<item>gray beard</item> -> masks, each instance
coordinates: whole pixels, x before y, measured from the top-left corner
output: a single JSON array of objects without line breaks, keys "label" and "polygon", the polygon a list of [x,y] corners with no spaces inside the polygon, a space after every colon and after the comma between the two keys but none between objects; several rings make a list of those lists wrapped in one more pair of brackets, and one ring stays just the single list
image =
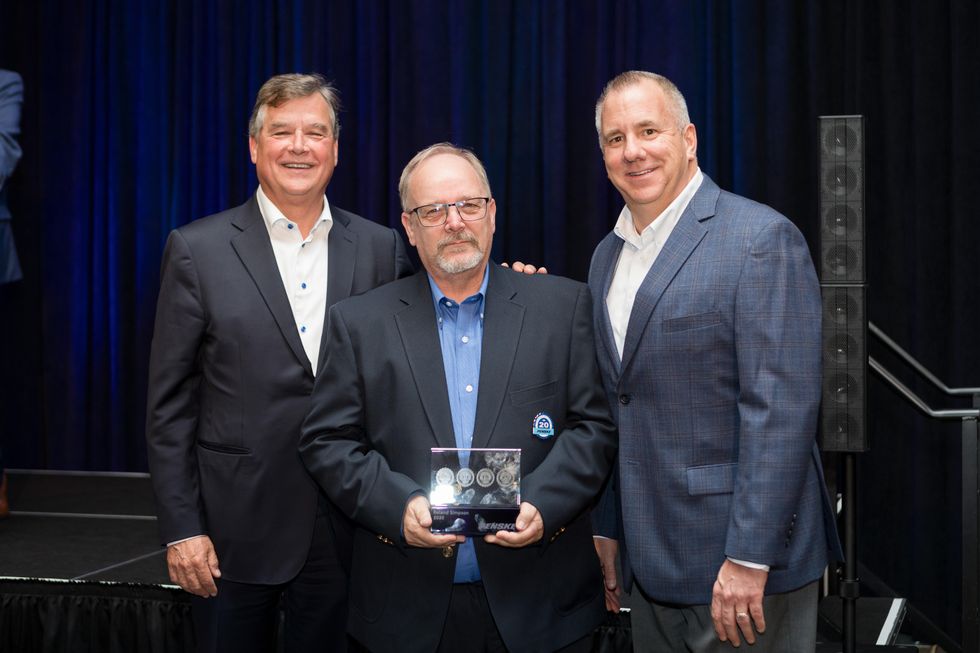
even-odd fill
[{"label": "gray beard", "polygon": [[[483,258],[483,251],[479,248],[478,241],[473,237],[465,237],[463,238],[448,238],[442,241],[438,245],[439,249],[435,260],[436,264],[441,271],[447,274],[458,274],[472,269],[478,266]],[[451,258],[443,256],[442,251],[442,247],[449,244],[459,242],[467,242],[473,245],[473,248],[469,254],[461,255]]]},{"label": "gray beard", "polygon": [[452,258],[447,258],[440,254],[436,258],[436,263],[440,270],[447,274],[458,274],[472,269],[478,266],[482,260],[483,256],[483,252],[478,249],[472,250],[470,254],[457,256]]}]

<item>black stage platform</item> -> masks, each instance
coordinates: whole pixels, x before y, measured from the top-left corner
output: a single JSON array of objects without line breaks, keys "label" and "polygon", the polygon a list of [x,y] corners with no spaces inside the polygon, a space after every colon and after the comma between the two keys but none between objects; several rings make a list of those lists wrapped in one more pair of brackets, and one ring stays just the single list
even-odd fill
[{"label": "black stage platform", "polygon": [[143,651],[162,653],[192,651],[193,633],[190,625],[188,596],[168,581],[164,548],[160,546],[149,476],[145,474],[82,473],[8,470],[8,492],[12,516],[0,522],[0,653],[59,652],[125,653]]}]

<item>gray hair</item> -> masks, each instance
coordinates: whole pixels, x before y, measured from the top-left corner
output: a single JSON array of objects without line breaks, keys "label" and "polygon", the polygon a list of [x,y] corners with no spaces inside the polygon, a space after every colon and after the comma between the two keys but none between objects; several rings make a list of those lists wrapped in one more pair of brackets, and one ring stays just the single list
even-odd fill
[{"label": "gray hair", "polygon": [[403,211],[408,212],[410,208],[408,204],[409,185],[412,175],[420,164],[432,156],[443,154],[450,154],[458,156],[468,162],[473,168],[477,174],[481,183],[486,190],[487,196],[491,195],[489,180],[485,168],[479,159],[471,150],[457,146],[447,142],[442,142],[430,146],[417,153],[404,168],[399,180],[398,191]]},{"label": "gray hair", "polygon": [[621,73],[606,84],[598,99],[595,109],[595,124],[601,149],[603,146],[601,116],[604,103],[609,94],[640,83],[645,80],[654,81],[660,88],[666,97],[669,109],[672,114],[678,128],[683,130],[690,122],[687,104],[683,95],[674,83],[662,75],[650,72],[633,70]]},{"label": "gray hair", "polygon": [[267,107],[277,107],[290,100],[302,98],[318,93],[324,98],[330,108],[333,117],[332,130],[332,137],[336,140],[339,136],[340,127],[338,115],[341,107],[338,93],[334,86],[319,74],[303,74],[293,73],[273,76],[262,85],[258,92],[249,123],[248,132],[251,137],[257,136],[262,128]]}]

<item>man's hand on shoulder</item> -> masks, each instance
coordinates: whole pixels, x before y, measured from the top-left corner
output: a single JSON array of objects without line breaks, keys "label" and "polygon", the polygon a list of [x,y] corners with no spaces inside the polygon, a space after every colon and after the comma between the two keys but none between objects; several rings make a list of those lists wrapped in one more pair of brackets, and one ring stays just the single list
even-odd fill
[{"label": "man's hand on shoulder", "polygon": [[168,545],[167,550],[167,560],[170,579],[186,591],[192,594],[205,598],[216,596],[217,588],[214,579],[221,576],[216,553],[211,539],[206,534]]},{"label": "man's hand on shoulder", "polygon": [[420,494],[410,499],[406,506],[403,519],[403,536],[406,542],[410,546],[426,548],[434,548],[448,546],[464,541],[464,536],[445,534],[433,534],[430,530],[432,523],[430,505],[427,499]]},{"label": "man's hand on shoulder", "polygon": [[538,274],[547,274],[547,269],[544,267],[538,267],[515,260],[512,266],[505,262],[501,263],[501,267],[511,267],[516,272],[522,272],[529,275]]},{"label": "man's hand on shoulder", "polygon": [[767,571],[748,567],[726,560],[721,567],[714,585],[710,609],[715,631],[720,641],[729,641],[734,646],[740,646],[740,632],[748,644],[755,643],[755,632],[763,633],[766,629],[762,602],[768,575]]},{"label": "man's hand on shoulder", "polygon": [[487,535],[483,538],[487,543],[494,544],[510,548],[519,548],[532,544],[541,540],[544,532],[543,520],[537,508],[528,502],[522,502],[516,522],[517,531],[499,531],[494,534]]}]

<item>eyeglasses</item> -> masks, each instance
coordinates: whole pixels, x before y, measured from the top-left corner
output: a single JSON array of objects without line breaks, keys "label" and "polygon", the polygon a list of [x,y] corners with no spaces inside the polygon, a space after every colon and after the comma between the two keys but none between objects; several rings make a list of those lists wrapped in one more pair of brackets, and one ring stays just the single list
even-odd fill
[{"label": "eyeglasses", "polygon": [[436,203],[424,205],[411,209],[409,213],[415,213],[420,223],[427,227],[435,227],[445,224],[448,219],[450,207],[455,207],[461,220],[469,222],[482,220],[485,216],[490,198],[486,197],[476,197],[449,203]]}]

